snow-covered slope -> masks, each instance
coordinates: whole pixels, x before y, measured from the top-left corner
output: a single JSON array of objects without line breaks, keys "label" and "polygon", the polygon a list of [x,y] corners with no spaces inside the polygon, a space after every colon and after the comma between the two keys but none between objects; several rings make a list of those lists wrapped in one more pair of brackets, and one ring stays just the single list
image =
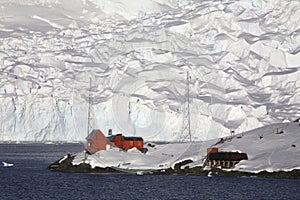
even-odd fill
[{"label": "snow-covered slope", "polygon": [[257,172],[264,170],[271,172],[283,170],[284,171],[289,171],[293,169],[300,169],[300,123],[281,123],[263,127],[243,133],[239,135],[231,140],[225,142],[216,146],[222,151],[234,151],[245,152],[248,156],[248,160],[243,160],[234,168],[240,171]]},{"label": "snow-covered slope", "polygon": [[[186,76],[187,70],[191,76],[190,87],[191,127],[193,140],[205,140],[225,136],[233,129],[238,133],[268,124],[299,119],[300,81],[300,3],[296,0],[230,0],[224,1],[202,0],[143,0],[72,0],[3,0],[0,4],[0,134],[0,141],[83,141],[87,133],[88,94],[91,89],[93,128],[99,128],[105,132],[111,127],[116,133],[120,131],[127,135],[139,135],[148,140],[178,141],[184,140],[187,102],[186,93]],[[91,77],[92,87],[89,82]]]},{"label": "snow-covered slope", "polygon": [[74,166],[84,162],[89,164],[93,167],[114,167],[120,170],[154,170],[172,168],[177,163],[188,160],[194,161],[188,167],[203,166],[206,156],[207,148],[212,147],[217,147],[222,152],[241,152],[247,154],[249,160],[243,160],[230,170],[238,171],[255,172],[266,171],[270,172],[279,171],[290,171],[294,169],[300,169],[300,127],[299,123],[279,123],[259,128],[231,137],[224,138],[222,143],[218,140],[211,140],[202,142],[186,143],[176,143],[157,145],[154,147],[147,147],[149,151],[145,154],[137,150],[132,150],[128,152],[122,151],[116,148],[103,151],[99,151],[92,155],[85,156],[84,152],[77,154],[73,162]]}]

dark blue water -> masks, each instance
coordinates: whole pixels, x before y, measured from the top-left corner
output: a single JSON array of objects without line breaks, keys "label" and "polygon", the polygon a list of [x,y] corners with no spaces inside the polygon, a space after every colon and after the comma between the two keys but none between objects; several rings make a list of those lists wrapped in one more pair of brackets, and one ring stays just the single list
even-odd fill
[{"label": "dark blue water", "polygon": [[125,174],[89,174],[53,172],[47,169],[49,165],[66,154],[82,151],[82,146],[78,144],[62,144],[58,145],[50,144],[0,144],[0,162],[5,161],[15,163],[14,167],[8,168],[0,167],[0,200],[13,199],[74,199],[300,199],[300,180],[276,179],[250,178],[207,177],[189,176],[173,176],[147,175],[141,176]]}]

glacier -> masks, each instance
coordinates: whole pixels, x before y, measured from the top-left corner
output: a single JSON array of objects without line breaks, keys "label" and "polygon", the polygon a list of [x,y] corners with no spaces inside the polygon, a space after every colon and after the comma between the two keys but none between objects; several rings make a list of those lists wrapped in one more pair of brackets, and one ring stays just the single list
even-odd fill
[{"label": "glacier", "polygon": [[[149,141],[183,141],[186,130],[187,104],[187,86],[189,84],[191,136],[193,141],[202,141],[227,136],[234,132],[239,133],[270,124],[293,121],[299,118],[300,108],[300,2],[296,0],[215,0],[133,0],[75,0],[71,2],[64,0],[3,0],[0,4],[0,121],[0,141],[9,142],[45,142],[50,141],[75,142],[84,141],[89,130],[88,115],[90,114],[91,127],[101,129],[105,134],[109,129],[128,135],[140,136]],[[187,72],[190,80],[187,84]]]}]

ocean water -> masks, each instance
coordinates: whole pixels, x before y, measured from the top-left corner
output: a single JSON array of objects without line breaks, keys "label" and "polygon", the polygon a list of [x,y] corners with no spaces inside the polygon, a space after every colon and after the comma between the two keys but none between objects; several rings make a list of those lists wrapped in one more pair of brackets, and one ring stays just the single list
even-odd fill
[{"label": "ocean water", "polygon": [[247,199],[300,199],[300,180],[278,179],[250,178],[212,177],[188,176],[183,176],[145,175],[141,176],[129,174],[92,174],[70,173],[53,172],[47,169],[50,164],[62,157],[66,154],[79,152],[83,150],[82,144],[0,144],[0,162],[5,161],[10,163],[14,163],[14,167],[8,168],[0,167],[0,200],[19,199],[41,200],[54,199],[141,199]]}]

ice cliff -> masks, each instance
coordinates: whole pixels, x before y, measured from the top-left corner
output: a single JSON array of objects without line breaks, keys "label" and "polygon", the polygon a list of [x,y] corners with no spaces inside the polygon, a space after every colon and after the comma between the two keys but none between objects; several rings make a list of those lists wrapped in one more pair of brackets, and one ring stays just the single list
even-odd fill
[{"label": "ice cliff", "polygon": [[[5,0],[0,2],[0,141],[83,141],[87,134],[89,101],[91,105],[90,120],[92,127],[101,129],[105,134],[110,127],[115,132],[122,132],[126,135],[141,135],[145,140],[164,141],[181,141],[186,139],[187,99],[187,89],[189,89],[190,103],[191,135],[193,140],[205,140],[229,135],[231,130],[238,133],[269,124],[299,119],[300,104],[300,2],[296,0],[215,0],[147,0],[143,1],[133,0],[33,0]],[[188,88],[186,73],[190,73]]]}]

